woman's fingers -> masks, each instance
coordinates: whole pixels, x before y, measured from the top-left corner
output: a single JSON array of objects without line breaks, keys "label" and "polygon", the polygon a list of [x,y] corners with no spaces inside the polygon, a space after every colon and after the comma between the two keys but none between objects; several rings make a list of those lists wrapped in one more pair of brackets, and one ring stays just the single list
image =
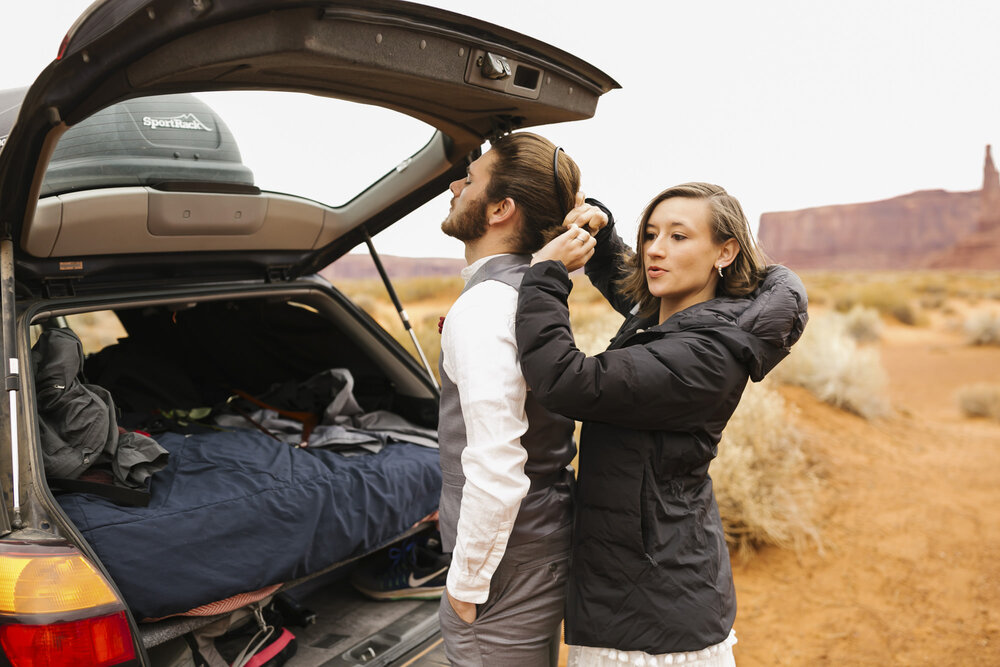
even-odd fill
[{"label": "woman's fingers", "polygon": [[558,238],[563,246],[560,259],[566,266],[568,271],[573,271],[582,267],[593,254],[597,242],[586,230],[574,225]]},{"label": "woman's fingers", "polygon": [[581,267],[593,253],[596,241],[586,230],[576,225],[570,225],[568,229],[555,238],[535,254],[532,264],[546,260],[559,260],[571,271]]},{"label": "woman's fingers", "polygon": [[608,224],[608,219],[607,215],[603,210],[596,206],[590,206],[590,210],[591,214],[588,218],[585,224],[589,229],[591,234],[595,234]]},{"label": "woman's fingers", "polygon": [[567,213],[563,225],[568,228],[573,225],[583,228],[586,227],[590,234],[595,234],[609,222],[606,213],[599,207],[590,204],[582,203]]}]

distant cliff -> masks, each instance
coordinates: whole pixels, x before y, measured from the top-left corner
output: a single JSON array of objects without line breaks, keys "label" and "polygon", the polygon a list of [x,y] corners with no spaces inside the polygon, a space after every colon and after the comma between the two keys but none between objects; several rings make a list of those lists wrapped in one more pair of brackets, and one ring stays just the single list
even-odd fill
[{"label": "distant cliff", "polygon": [[[380,255],[381,259],[387,274],[392,281],[416,277],[435,276],[456,277],[467,263],[462,259],[440,258],[415,258],[386,255]],[[370,279],[378,279],[379,275],[371,257],[367,254],[347,254],[319,272],[334,284],[339,280]]]},{"label": "distant cliff", "polygon": [[837,270],[951,268],[1000,270],[1000,180],[987,145],[983,190],[969,192],[921,191],[881,201],[843,205],[833,205],[786,212],[766,213],[761,216],[758,237],[763,249],[774,260],[797,269],[832,269]]}]

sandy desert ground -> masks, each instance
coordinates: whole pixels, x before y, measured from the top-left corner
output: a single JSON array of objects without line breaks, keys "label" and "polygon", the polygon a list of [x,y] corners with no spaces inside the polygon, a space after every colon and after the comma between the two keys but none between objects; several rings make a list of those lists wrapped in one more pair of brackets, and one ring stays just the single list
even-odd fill
[{"label": "sandy desert ground", "polygon": [[797,408],[797,421],[806,435],[807,450],[820,462],[824,483],[821,525],[824,552],[765,549],[750,561],[734,565],[739,605],[737,659],[741,665],[897,664],[904,665],[1000,665],[1000,520],[1000,421],[963,417],[953,395],[961,385],[1000,379],[1000,346],[970,346],[940,319],[925,327],[888,326],[879,347],[888,377],[892,414],[871,422],[823,404],[801,389],[783,388],[786,399]]}]

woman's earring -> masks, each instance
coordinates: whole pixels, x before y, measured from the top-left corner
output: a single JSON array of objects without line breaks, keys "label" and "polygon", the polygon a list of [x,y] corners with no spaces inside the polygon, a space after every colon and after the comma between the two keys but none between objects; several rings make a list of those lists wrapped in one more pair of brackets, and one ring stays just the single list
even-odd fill
[{"label": "woman's earring", "polygon": [[724,278],[724,277],[721,264],[716,266],[716,267],[718,271],[720,278]]}]

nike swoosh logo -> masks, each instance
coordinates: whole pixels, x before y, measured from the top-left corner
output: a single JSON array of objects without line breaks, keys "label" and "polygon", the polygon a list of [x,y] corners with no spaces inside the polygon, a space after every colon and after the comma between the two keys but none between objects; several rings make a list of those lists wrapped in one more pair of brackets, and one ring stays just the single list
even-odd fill
[{"label": "nike swoosh logo", "polygon": [[419,587],[448,570],[448,566],[445,567],[427,576],[419,578],[420,579],[414,577],[413,573],[410,573],[408,580],[409,587],[415,588]]}]

